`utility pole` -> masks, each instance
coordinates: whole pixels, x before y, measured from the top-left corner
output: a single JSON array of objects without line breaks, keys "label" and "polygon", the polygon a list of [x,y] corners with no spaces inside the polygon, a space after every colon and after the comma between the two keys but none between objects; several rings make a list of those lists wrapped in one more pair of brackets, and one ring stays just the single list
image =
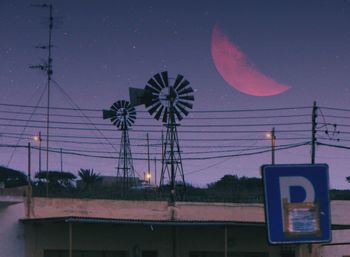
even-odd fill
[{"label": "utility pole", "polygon": [[63,171],[63,155],[62,148],[60,148],[60,164],[61,164],[60,166],[61,170],[61,174]]},{"label": "utility pole", "polygon": [[275,133],[275,129],[273,126],[271,133],[271,139],[272,155],[272,165],[276,164],[275,163],[275,148],[276,138]]},{"label": "utility pole", "polygon": [[149,135],[147,132],[147,154],[148,168],[146,176],[146,178],[148,182],[149,185],[150,183],[151,177],[150,162],[149,144]]},{"label": "utility pole", "polygon": [[157,168],[156,161],[156,157],[154,157],[154,184],[157,185]]},{"label": "utility pole", "polygon": [[32,194],[31,177],[31,145],[29,141],[28,144],[28,168],[27,181],[28,185],[27,194],[27,217],[30,217],[31,213],[31,202]]},{"label": "utility pole", "polygon": [[317,115],[317,106],[316,101],[314,101],[312,111],[312,132],[311,149],[311,164],[315,164],[315,159],[316,143],[317,139],[316,138],[316,132],[317,121],[316,123]]}]

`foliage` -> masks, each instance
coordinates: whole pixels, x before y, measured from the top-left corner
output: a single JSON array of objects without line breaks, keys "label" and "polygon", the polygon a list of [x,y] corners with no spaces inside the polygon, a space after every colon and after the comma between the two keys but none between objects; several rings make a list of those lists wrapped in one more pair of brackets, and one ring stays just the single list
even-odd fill
[{"label": "foliage", "polygon": [[78,175],[81,179],[85,186],[85,189],[88,189],[90,186],[102,181],[102,176],[101,178],[100,173],[95,173],[93,169],[80,169],[78,173]]},{"label": "foliage", "polygon": [[0,182],[4,184],[5,188],[16,187],[20,186],[27,185],[27,177],[23,172],[5,167],[4,166],[0,166]]},{"label": "foliage", "polygon": [[237,189],[244,190],[244,189],[249,190],[257,190],[262,189],[262,180],[259,178],[249,178],[244,176],[240,178],[236,175],[224,175],[221,179],[213,183],[209,184],[208,183],[208,188],[223,191],[236,191]]},{"label": "foliage", "polygon": [[37,173],[36,172],[35,178],[39,180],[39,184],[42,183],[47,183],[51,186],[56,187],[72,187],[73,185],[73,180],[77,178],[76,177],[75,175],[69,172],[59,171],[41,171]]}]

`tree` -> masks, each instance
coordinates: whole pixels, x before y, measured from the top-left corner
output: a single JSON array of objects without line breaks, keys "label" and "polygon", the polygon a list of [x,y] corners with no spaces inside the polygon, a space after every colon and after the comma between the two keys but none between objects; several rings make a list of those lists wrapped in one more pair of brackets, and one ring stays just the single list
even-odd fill
[{"label": "tree", "polygon": [[84,184],[84,188],[87,189],[89,189],[91,185],[93,185],[99,182],[101,182],[102,178],[100,175],[100,173],[95,173],[93,169],[81,169],[78,171],[78,175],[81,179]]},{"label": "tree", "polygon": [[4,166],[0,166],[0,183],[3,183],[5,187],[5,188],[16,187],[26,185],[28,184],[27,179],[27,177],[23,172],[5,167]]},{"label": "tree", "polygon": [[39,180],[39,183],[43,183],[44,184],[48,183],[50,185],[49,186],[58,188],[61,187],[67,188],[73,186],[73,180],[77,178],[76,177],[75,175],[69,172],[59,171],[41,171],[37,173],[36,172],[35,178]]},{"label": "tree", "polygon": [[237,188],[239,181],[239,179],[237,175],[224,175],[221,179],[215,182],[208,184],[208,188],[210,189],[214,189],[222,191],[231,191]]}]

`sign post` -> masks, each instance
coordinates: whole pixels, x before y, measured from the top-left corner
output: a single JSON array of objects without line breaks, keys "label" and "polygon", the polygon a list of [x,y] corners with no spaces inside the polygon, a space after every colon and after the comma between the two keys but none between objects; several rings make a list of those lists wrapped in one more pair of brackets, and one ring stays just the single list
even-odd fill
[{"label": "sign post", "polygon": [[266,165],[262,166],[262,175],[264,183],[265,201],[265,213],[268,235],[268,239],[271,244],[279,244],[312,243],[329,242],[331,239],[331,221],[330,223],[328,168],[326,164],[295,164],[291,165]]}]

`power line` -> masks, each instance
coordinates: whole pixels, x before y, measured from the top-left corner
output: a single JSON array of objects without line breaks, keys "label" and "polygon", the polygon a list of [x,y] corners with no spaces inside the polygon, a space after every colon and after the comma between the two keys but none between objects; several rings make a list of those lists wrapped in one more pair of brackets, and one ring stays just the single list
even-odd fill
[{"label": "power line", "polygon": [[[217,159],[233,157],[247,156],[252,155],[256,155],[269,152],[272,150],[268,149],[266,150],[257,151],[253,152],[236,154],[226,155],[219,155],[202,157],[198,157],[182,158],[182,160],[202,160]],[[71,155],[85,157],[97,158],[104,159],[114,159],[115,161],[115,156],[96,155],[79,153],[67,150],[66,151],[62,151],[63,154],[67,155]],[[276,147],[276,151],[280,150],[284,150],[298,147],[311,144],[309,143],[311,142],[305,142],[303,143],[290,145],[282,147]],[[7,148],[23,148],[27,149],[29,147],[26,145],[16,145],[4,144],[0,144],[0,147]],[[54,149],[50,148],[51,149],[45,149],[50,152],[55,153],[61,153],[61,150]],[[146,161],[148,157],[142,158],[136,158],[138,157],[132,159]],[[36,147],[32,147],[32,148],[37,149]]]},{"label": "power line", "polygon": [[[298,107],[284,107],[270,108],[252,109],[248,109],[226,110],[210,110],[192,111],[192,113],[199,113],[203,114],[208,113],[227,113],[248,112],[258,112],[275,111],[296,110],[309,109],[313,108],[309,106],[300,106]],[[50,109],[57,110],[81,111],[94,112],[102,112],[102,109],[77,108],[57,107],[50,107]],[[4,103],[0,103],[0,106],[16,107],[27,108],[35,108],[35,106],[29,105],[10,104]],[[46,109],[46,107],[40,107],[40,106],[37,108],[42,109]],[[140,112],[147,113],[147,111],[138,111]],[[57,83],[56,81],[56,85],[60,85]]]},{"label": "power line", "polygon": [[[276,126],[288,126],[305,125],[309,125],[312,123],[310,122],[289,122],[287,123],[265,123],[243,124],[219,124],[211,125],[213,124],[199,125],[181,125],[181,127],[192,128],[204,128],[202,127],[208,128],[229,127],[255,127]],[[102,123],[97,123],[89,122],[91,123],[84,122],[62,121],[51,121],[52,124],[78,125],[87,125],[102,126],[106,126],[111,127],[110,124]],[[0,120],[6,121],[27,122],[29,121],[28,120],[16,118],[4,118],[0,117]],[[139,127],[159,127],[159,125],[141,124],[135,124],[132,126]],[[28,122],[34,123],[43,123],[46,121],[38,120],[31,120]],[[350,128],[350,125],[346,125],[349,126]]]}]

